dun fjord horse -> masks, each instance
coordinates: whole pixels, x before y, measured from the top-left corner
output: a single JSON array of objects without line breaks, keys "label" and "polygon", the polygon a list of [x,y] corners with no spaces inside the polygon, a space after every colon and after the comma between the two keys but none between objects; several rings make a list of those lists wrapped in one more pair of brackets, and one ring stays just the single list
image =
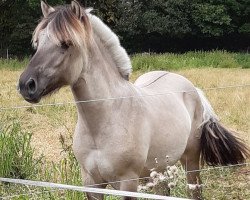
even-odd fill
[{"label": "dun fjord horse", "polygon": [[[33,36],[33,42],[36,52],[25,70],[20,77],[19,84],[20,92],[27,102],[38,103],[41,98],[66,85],[70,86],[76,101],[131,96],[135,98],[122,98],[110,101],[102,101],[77,104],[78,114],[78,119],[73,140],[73,147],[74,153],[81,167],[84,185],[90,185],[129,179],[135,179],[131,181],[118,182],[110,184],[116,189],[128,191],[136,191],[138,184],[137,178],[150,175],[150,169],[154,168],[158,171],[164,170],[166,166],[166,156],[168,156],[168,164],[173,166],[179,159],[186,170],[198,170],[200,160],[212,166],[242,163],[249,154],[247,147],[231,133],[219,123],[209,103],[201,91],[193,86],[191,82],[179,75],[163,71],[155,71],[147,73],[139,77],[133,85],[127,80],[131,70],[130,60],[126,52],[121,46],[117,36],[98,18],[80,6],[78,2],[72,1],[71,5],[59,6],[54,8],[41,1],[41,6],[44,17],[35,29]],[[201,184],[199,172],[187,173],[188,184]],[[201,189],[198,187],[191,192],[192,197],[197,199],[201,198]],[[87,194],[88,199],[104,199],[102,194]],[[166,93],[166,95],[156,95],[160,93]],[[106,187],[105,183],[98,187]],[[158,163],[156,168],[155,157]]]}]

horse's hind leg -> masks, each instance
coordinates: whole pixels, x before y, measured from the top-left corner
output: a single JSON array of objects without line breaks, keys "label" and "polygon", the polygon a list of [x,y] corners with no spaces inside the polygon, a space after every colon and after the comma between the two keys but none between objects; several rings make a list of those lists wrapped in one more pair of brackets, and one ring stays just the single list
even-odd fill
[{"label": "horse's hind leg", "polygon": [[[201,149],[200,138],[201,134],[200,125],[202,123],[203,115],[203,108],[201,103],[197,103],[197,98],[195,102],[191,101],[187,101],[191,99],[187,99],[186,102],[190,104],[188,108],[193,108],[194,105],[196,105],[194,110],[191,109],[190,113],[191,121],[192,121],[190,134],[188,139],[186,148],[180,160],[182,165],[186,172],[187,179],[188,185],[188,190],[189,196],[193,199],[202,199],[202,186],[201,188],[202,183],[200,177],[200,157]],[[190,95],[186,96],[190,98]]]},{"label": "horse's hind leg", "polygon": [[181,159],[181,163],[187,174],[185,175],[187,176],[188,188],[189,196],[194,199],[202,199],[202,190],[201,186],[202,182],[201,183],[199,168],[200,154],[200,150],[199,139],[197,138],[193,138],[197,141],[193,141],[191,146],[189,150],[188,146],[187,148]]}]

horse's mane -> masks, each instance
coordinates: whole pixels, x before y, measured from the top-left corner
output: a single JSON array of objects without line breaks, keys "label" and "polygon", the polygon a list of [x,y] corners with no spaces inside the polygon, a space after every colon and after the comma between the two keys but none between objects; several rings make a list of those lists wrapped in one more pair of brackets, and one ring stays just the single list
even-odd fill
[{"label": "horse's mane", "polygon": [[132,67],[130,59],[126,51],[121,45],[119,39],[115,33],[97,17],[93,15],[90,13],[91,9],[87,9],[86,11],[93,29],[94,33],[101,39],[103,43],[110,52],[120,73],[124,77],[128,76],[132,71]]},{"label": "horse's mane", "polygon": [[85,48],[91,39],[91,35],[92,31],[98,36],[104,45],[109,51],[121,75],[125,78],[131,73],[132,69],[130,58],[124,48],[120,44],[120,42],[116,34],[97,17],[91,14],[90,13],[91,9],[82,10],[82,18],[80,21],[73,12],[70,6],[66,5],[67,6],[60,6],[56,7],[54,12],[50,13],[48,16],[43,18],[36,28],[33,34],[33,46],[36,47],[38,38],[40,31],[46,28],[48,36],[53,42],[59,46],[63,44],[63,43],[81,48]]}]

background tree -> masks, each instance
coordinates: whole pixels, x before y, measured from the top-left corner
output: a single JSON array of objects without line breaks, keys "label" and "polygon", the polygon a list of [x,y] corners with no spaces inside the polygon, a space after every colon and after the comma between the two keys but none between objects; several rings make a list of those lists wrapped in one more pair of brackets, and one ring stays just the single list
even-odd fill
[{"label": "background tree", "polygon": [[[207,1],[197,0],[81,0],[80,2],[86,7],[94,7],[93,13],[102,18],[119,36],[123,45],[127,48],[130,53],[137,52],[148,51],[163,52],[168,51],[181,52],[191,50],[198,50],[225,49],[235,51],[243,50],[247,51],[250,45],[250,0],[211,0]],[[5,54],[7,47],[12,55],[20,57],[32,54],[31,41],[32,33],[42,14],[40,7],[40,0],[0,0],[0,56]],[[70,3],[72,0],[48,0],[48,3],[52,5]]]}]

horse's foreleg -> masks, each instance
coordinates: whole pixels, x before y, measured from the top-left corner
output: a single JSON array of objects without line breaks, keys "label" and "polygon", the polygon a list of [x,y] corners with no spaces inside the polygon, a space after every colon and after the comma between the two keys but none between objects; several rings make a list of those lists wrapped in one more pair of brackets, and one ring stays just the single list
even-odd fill
[{"label": "horse's foreleg", "polygon": [[193,154],[191,159],[187,158],[189,157],[183,158],[181,160],[182,165],[187,173],[186,175],[187,177],[188,186],[189,196],[194,199],[198,199],[198,200],[202,199],[202,189],[201,184],[202,184],[199,171],[195,171],[198,170],[199,170],[199,154],[196,156]]},{"label": "horse's foreleg", "polygon": [[[107,184],[101,184],[102,181],[100,180],[96,180],[95,181],[96,177],[95,178],[87,173],[84,173],[83,169],[82,171],[82,175],[83,185],[87,187],[104,188],[106,188]],[[90,193],[86,193],[87,199],[90,200],[102,200],[104,199],[104,195],[102,194]]]},{"label": "horse's foreleg", "polygon": [[[131,181],[125,181],[120,183],[120,190],[132,192],[137,192],[138,182],[138,180],[135,180]],[[130,197],[123,197],[123,200],[136,200],[136,198]]]}]

